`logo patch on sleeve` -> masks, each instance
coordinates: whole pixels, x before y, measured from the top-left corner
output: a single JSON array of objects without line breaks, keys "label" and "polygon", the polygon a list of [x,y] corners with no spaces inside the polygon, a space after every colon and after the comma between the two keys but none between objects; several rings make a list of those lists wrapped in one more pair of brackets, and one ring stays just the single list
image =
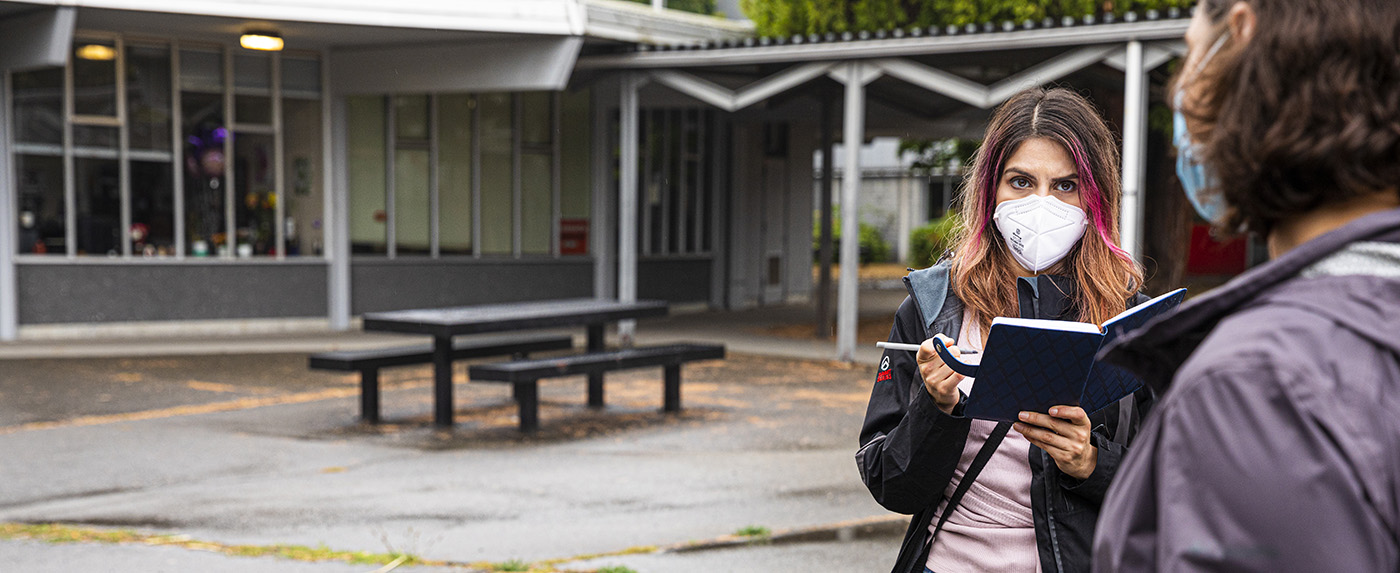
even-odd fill
[{"label": "logo patch on sleeve", "polygon": [[880,365],[880,370],[877,376],[876,383],[887,381],[892,379],[892,375],[889,356],[884,356]]}]

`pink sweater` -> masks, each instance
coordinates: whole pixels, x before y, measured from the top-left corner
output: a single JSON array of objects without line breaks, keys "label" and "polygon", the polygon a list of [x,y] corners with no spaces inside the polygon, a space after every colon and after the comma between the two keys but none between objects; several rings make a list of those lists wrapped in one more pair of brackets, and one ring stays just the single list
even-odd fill
[{"label": "pink sweater", "polygon": [[[1030,443],[1019,433],[1011,430],[970,487],[935,541],[926,564],[934,573],[1040,572],[1030,497],[1031,473],[1028,460]],[[930,532],[943,512],[947,497],[951,496],[996,423],[974,419],[957,469],[945,492],[945,502],[939,504]],[[981,329],[969,311],[964,313],[962,330],[957,340],[958,346],[980,351],[982,347]],[[967,393],[974,380],[969,378],[958,386]]]}]

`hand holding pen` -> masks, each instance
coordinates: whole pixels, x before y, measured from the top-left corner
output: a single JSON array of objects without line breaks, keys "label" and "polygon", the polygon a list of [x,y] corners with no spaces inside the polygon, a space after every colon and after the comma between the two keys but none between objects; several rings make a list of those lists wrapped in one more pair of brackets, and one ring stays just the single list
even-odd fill
[{"label": "hand holding pen", "polygon": [[963,352],[953,345],[954,340],[944,335],[940,334],[925,341],[920,345],[889,342],[879,342],[876,346],[916,352],[916,360],[919,372],[926,390],[941,411],[950,414],[961,398],[957,385],[965,377],[955,372],[937,355],[934,344],[943,344],[955,358],[969,352]]}]

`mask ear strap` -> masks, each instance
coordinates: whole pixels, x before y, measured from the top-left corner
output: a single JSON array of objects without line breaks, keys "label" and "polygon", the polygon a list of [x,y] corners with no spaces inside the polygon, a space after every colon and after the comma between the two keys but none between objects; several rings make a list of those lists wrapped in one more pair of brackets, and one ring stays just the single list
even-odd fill
[{"label": "mask ear strap", "polygon": [[1188,83],[1187,80],[1194,80],[1204,69],[1209,62],[1223,46],[1226,40],[1231,36],[1228,28],[1227,28],[1215,42],[1203,57],[1190,71],[1189,75],[1183,76],[1181,80],[1177,82],[1177,89],[1174,97],[1174,104],[1179,110],[1182,97],[1181,87]]}]

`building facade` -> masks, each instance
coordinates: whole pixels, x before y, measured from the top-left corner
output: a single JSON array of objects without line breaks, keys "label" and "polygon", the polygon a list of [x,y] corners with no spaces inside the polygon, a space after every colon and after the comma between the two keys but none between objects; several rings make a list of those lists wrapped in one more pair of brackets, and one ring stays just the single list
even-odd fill
[{"label": "building facade", "polygon": [[[8,239],[0,266],[0,338],[61,333],[346,327],[351,317],[375,310],[616,294],[615,258],[598,251],[615,248],[616,126],[616,89],[598,78],[571,78],[580,52],[633,42],[688,42],[748,36],[746,25],[609,0],[533,0],[515,3],[418,1],[387,8],[350,7],[334,10],[308,0],[274,7],[251,2],[230,12],[226,2],[187,2],[176,15],[150,2],[109,2],[101,8],[59,6],[60,2],[0,2],[0,29],[8,30],[14,54],[4,63],[3,236]],[[695,102],[669,101],[663,95],[643,97],[639,260],[635,279],[640,296],[682,303],[740,307],[805,295],[807,273],[782,271],[792,283],[732,263],[750,258],[756,268],[787,250],[777,230],[727,224],[733,171],[724,152],[756,130]],[[803,215],[785,199],[799,181],[774,166],[770,148],[758,167],[785,187],[757,206],[765,223],[774,209]],[[249,31],[265,31],[286,43],[280,51],[261,51],[239,45]],[[766,245],[764,255],[727,257],[720,250],[751,238]],[[724,277],[741,277],[731,299]]]},{"label": "building facade", "polygon": [[[816,214],[840,205],[845,235],[854,235],[863,177],[842,177],[839,195],[813,187],[814,150],[829,158],[842,140],[842,169],[863,174],[858,148],[871,137],[979,138],[990,109],[1026,86],[1057,82],[1109,94],[1105,116],[1123,121],[1125,247],[1151,259],[1153,226],[1173,222],[1143,216],[1144,205],[1167,194],[1144,193],[1148,108],[1159,99],[1163,64],[1181,53],[1187,12],[997,24],[945,30],[895,30],[835,37],[754,38],[750,24],[618,0],[402,0],[391,5],[323,0],[264,2],[117,0],[0,0],[0,319],[0,340],[49,335],[261,331],[296,328],[345,329],[364,311],[575,297],[664,299],[677,304],[734,310],[811,298],[812,230]],[[857,252],[842,244],[837,356],[853,352]],[[934,202],[931,190],[895,194],[897,245]],[[923,208],[899,202],[912,194],[926,199]],[[945,184],[937,205],[947,204],[952,186]]]}]

